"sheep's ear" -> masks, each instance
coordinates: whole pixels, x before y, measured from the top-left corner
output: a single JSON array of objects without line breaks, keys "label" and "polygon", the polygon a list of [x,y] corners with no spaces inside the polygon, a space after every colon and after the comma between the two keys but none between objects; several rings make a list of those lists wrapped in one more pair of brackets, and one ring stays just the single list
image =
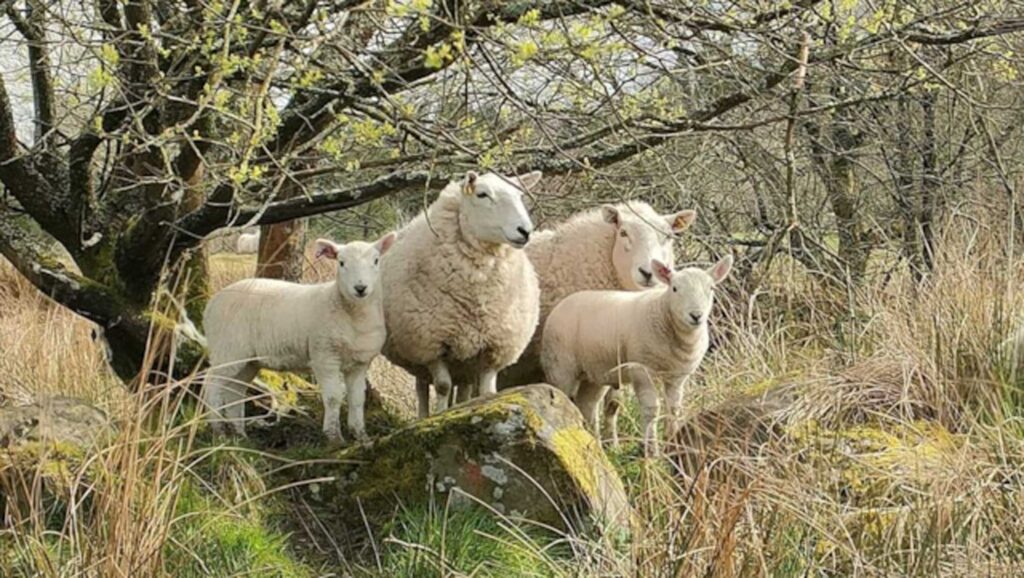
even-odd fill
[{"label": "sheep's ear", "polygon": [[611,205],[602,205],[601,208],[603,219],[607,222],[615,225],[618,227],[620,223],[620,217],[619,210],[615,207]]},{"label": "sheep's ear", "polygon": [[670,285],[673,272],[671,268],[664,263],[657,259],[652,259],[651,264],[651,268],[657,279],[666,285]]},{"label": "sheep's ear", "polygon": [[467,195],[473,195],[476,191],[476,183],[479,175],[473,171],[468,171],[463,179],[462,186],[463,193]]},{"label": "sheep's ear", "polygon": [[733,258],[731,254],[724,257],[709,269],[707,271],[712,278],[715,284],[722,282],[726,278],[730,271],[733,263]]},{"label": "sheep's ear", "polygon": [[542,171],[534,171],[518,177],[518,181],[521,188],[528,191],[534,188],[542,177]]},{"label": "sheep's ear", "polygon": [[668,223],[671,230],[674,234],[678,234],[691,226],[695,220],[697,214],[695,210],[684,210],[673,214],[665,215],[664,217]]},{"label": "sheep's ear", "polygon": [[394,232],[390,232],[377,241],[375,245],[380,255],[384,254],[390,249],[397,237],[397,234]]},{"label": "sheep's ear", "polygon": [[337,259],[339,246],[330,240],[324,239],[318,239],[315,243],[316,247],[315,258],[327,257],[331,259]]}]

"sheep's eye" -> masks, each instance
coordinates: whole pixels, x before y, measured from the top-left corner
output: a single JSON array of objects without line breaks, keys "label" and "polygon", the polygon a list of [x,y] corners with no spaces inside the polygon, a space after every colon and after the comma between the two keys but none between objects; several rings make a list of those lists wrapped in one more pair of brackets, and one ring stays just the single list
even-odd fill
[{"label": "sheep's eye", "polygon": [[479,192],[476,194],[477,198],[487,198],[487,196],[488,196],[486,192]]},{"label": "sheep's eye", "polygon": [[344,267],[344,261],[340,260],[338,262],[340,267]]},{"label": "sheep's eye", "polygon": [[675,287],[673,287],[672,290],[673,292],[677,292],[677,288]]},{"label": "sheep's eye", "polygon": [[379,257],[377,258],[375,258],[375,260],[374,264],[377,265],[379,264]]},{"label": "sheep's eye", "polygon": [[624,238],[628,237],[628,233],[624,230],[620,230],[619,236]]}]

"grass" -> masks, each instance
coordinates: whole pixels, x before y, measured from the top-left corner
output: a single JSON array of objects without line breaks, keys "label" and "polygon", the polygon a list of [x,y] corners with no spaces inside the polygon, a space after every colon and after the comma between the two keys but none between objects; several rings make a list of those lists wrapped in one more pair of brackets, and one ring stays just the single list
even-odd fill
[{"label": "grass", "polygon": [[[918,288],[903,275],[873,277],[855,292],[834,292],[818,284],[787,259],[778,259],[758,298],[719,303],[713,328],[722,337],[690,386],[683,433],[659,460],[641,457],[635,404],[629,403],[620,425],[626,444],[610,455],[625,481],[638,521],[631,541],[608,536],[554,534],[479,510],[448,511],[443,505],[400,513],[382,529],[351,519],[346,534],[313,538],[300,527],[318,525],[289,489],[268,487],[266,472],[282,464],[255,448],[219,446],[187,412],[183,388],[158,388],[132,396],[123,391],[105,368],[101,349],[89,338],[89,325],[44,299],[0,261],[0,402],[10,404],[59,393],[87,398],[119,418],[123,425],[116,438],[84,459],[68,461],[71,483],[60,487],[39,482],[41,470],[19,474],[0,466],[0,479],[23,482],[0,487],[10,496],[0,534],[0,576],[297,576],[337,574],[363,576],[1015,576],[1024,572],[1024,380],[1004,344],[1024,306],[1024,261],[1013,256],[999,236],[974,235],[965,243],[954,232],[944,242],[937,275]],[[213,257],[214,287],[248,274],[252,257]],[[412,387],[398,379],[388,393],[412,408]]]}]

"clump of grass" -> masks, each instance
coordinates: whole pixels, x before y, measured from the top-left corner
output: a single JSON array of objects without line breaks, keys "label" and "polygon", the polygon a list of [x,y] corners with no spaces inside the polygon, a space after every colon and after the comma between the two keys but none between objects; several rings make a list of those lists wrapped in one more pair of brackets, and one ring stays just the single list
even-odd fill
[{"label": "clump of grass", "polygon": [[462,508],[450,511],[436,504],[429,507],[403,511],[384,531],[385,538],[377,555],[377,564],[366,571],[371,575],[421,577],[444,576],[492,576],[554,577],[572,575],[566,554],[571,553],[554,533],[540,528],[518,524],[508,518],[480,508]]}]

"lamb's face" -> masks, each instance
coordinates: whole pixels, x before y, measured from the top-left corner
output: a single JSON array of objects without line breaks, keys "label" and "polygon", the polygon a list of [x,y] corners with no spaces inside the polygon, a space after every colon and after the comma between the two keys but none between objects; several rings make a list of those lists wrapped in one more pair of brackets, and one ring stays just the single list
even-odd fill
[{"label": "lamb's face", "polygon": [[694,329],[701,327],[707,320],[713,304],[715,287],[728,275],[732,264],[732,256],[728,255],[707,270],[692,267],[674,271],[660,261],[652,261],[651,266],[658,280],[668,286],[672,315],[680,325]]},{"label": "lamb's face", "polygon": [[523,202],[523,193],[534,186],[540,180],[541,172],[533,172],[521,177],[505,177],[491,173],[480,175],[471,172],[462,180],[462,200],[460,216],[464,233],[483,243],[500,244],[507,244],[519,249],[526,245],[533,230],[533,224]]},{"label": "lamb's face", "polygon": [[687,228],[693,221],[696,215],[695,211],[689,210],[667,215],[658,216],[652,219],[643,217],[634,213],[628,209],[605,205],[602,209],[605,221],[615,227],[615,240],[611,260],[622,290],[636,291],[652,287],[656,284],[650,264],[654,259],[667,263],[674,262],[674,252],[673,243],[676,235]]},{"label": "lamb's face", "polygon": [[357,301],[370,297],[378,290],[380,283],[380,258],[393,244],[396,234],[392,232],[373,243],[355,241],[342,245],[323,239],[317,241],[316,256],[332,258],[337,262],[336,282],[341,294],[347,300]]}]

